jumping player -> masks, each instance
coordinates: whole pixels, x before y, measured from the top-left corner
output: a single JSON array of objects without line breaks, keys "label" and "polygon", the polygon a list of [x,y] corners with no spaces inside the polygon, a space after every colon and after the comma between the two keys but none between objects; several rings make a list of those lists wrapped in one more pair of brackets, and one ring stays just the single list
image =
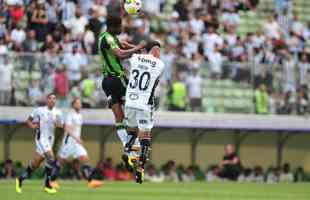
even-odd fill
[{"label": "jumping player", "polygon": [[[143,182],[144,170],[144,165],[148,158],[150,143],[151,145],[151,130],[153,127],[153,117],[154,97],[154,93],[164,68],[164,63],[160,59],[160,44],[155,41],[149,41],[145,48],[148,54],[134,54],[130,60],[131,69],[130,70],[130,77],[126,92],[125,111],[125,118],[129,129],[132,130],[138,128],[138,137],[141,146],[138,164],[135,168],[136,180],[139,184]],[[132,141],[133,145],[134,141]]]},{"label": "jumping player", "polygon": [[98,53],[99,51],[103,61],[102,70],[104,77],[102,83],[102,87],[107,96],[111,96],[111,101],[110,105],[113,112],[115,118],[115,122],[117,133],[124,147],[126,146],[128,139],[128,135],[133,135],[130,133],[127,134],[126,127],[124,123],[124,113],[122,107],[124,103],[124,98],[126,91],[128,80],[126,76],[125,70],[121,63],[121,59],[126,59],[130,57],[144,48],[145,44],[146,43],[142,42],[136,46],[131,45],[126,42],[120,42],[117,37],[122,31],[122,20],[120,16],[113,16],[115,15],[107,17],[107,31],[101,33],[99,37],[98,48]]}]

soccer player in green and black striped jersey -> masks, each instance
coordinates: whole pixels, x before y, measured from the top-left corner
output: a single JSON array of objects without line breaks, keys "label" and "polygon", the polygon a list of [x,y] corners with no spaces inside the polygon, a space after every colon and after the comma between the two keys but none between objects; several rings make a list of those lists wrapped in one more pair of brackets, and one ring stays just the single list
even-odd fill
[{"label": "soccer player in green and black striped jersey", "polygon": [[111,108],[114,114],[116,125],[117,133],[124,147],[127,142],[127,134],[126,127],[124,123],[124,113],[122,107],[124,102],[124,98],[126,91],[127,84],[127,80],[125,72],[120,60],[128,58],[133,54],[138,52],[144,48],[145,44],[146,43],[142,42],[136,46],[129,44],[125,42],[120,42],[117,37],[122,31],[122,20],[120,16],[109,16],[107,19],[107,31],[100,34],[99,38],[98,47],[98,51],[102,58],[103,63],[102,66],[102,70],[104,77],[102,83],[102,87],[107,96],[111,96]]}]

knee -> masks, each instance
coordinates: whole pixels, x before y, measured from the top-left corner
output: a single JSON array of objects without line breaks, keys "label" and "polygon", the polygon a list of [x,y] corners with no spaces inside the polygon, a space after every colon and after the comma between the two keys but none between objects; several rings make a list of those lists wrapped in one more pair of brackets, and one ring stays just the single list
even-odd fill
[{"label": "knee", "polygon": [[30,162],[31,166],[32,169],[36,169],[40,166],[41,162],[42,161],[37,160],[33,160]]},{"label": "knee", "polygon": [[127,131],[128,135],[135,136],[137,136],[137,130],[134,128],[127,128]]},{"label": "knee", "polygon": [[146,140],[151,141],[151,133],[149,132],[141,132],[139,135],[140,140],[143,141],[141,140]]}]

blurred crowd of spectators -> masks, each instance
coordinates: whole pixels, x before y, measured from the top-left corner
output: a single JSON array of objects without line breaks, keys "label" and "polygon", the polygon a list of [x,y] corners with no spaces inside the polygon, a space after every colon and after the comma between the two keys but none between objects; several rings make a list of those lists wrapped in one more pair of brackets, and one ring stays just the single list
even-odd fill
[{"label": "blurred crowd of spectators", "polygon": [[[303,114],[307,112],[309,103],[308,98],[309,52],[305,51],[306,42],[310,37],[310,23],[305,24],[300,21],[297,13],[293,13],[291,1],[275,0],[275,9],[256,32],[247,32],[243,34],[238,34],[242,12],[258,12],[259,0],[154,0],[150,1],[144,0],[144,13],[138,17],[124,17],[124,30],[119,38],[136,44],[142,40],[152,37],[162,42],[163,46],[162,59],[166,65],[164,77],[156,93],[156,101],[159,105],[162,97],[167,95],[166,102],[168,110],[185,111],[183,110],[202,111],[203,85],[203,78],[218,79],[230,79],[238,83],[253,86],[255,93],[253,99],[255,103],[255,112],[261,114]],[[56,91],[61,100],[59,105],[63,107],[68,106],[69,98],[80,95],[84,101],[84,107],[105,106],[106,98],[100,89],[100,63],[96,72],[89,73],[88,66],[94,61],[92,56],[97,54],[96,46],[99,33],[105,29],[105,20],[108,13],[123,13],[118,0],[0,0],[0,54],[7,54],[13,51],[24,55],[23,69],[32,73],[36,57],[28,53],[40,53],[40,58],[44,56],[44,63],[40,65],[41,78],[37,80],[30,80],[27,96],[26,105],[39,105],[44,95],[52,90]],[[14,67],[9,60],[0,62],[0,78],[5,84],[0,84],[0,104],[14,104],[14,85],[11,79]],[[276,71],[280,71],[280,77],[276,77]]]},{"label": "blurred crowd of spectators", "polygon": [[[299,167],[294,170],[290,170],[290,165],[286,163],[281,167],[275,168],[276,167],[271,167],[264,171],[262,167],[258,166],[251,168],[242,168],[239,175],[234,179],[224,178],[220,176],[218,170],[220,167],[216,165],[208,167],[208,169],[204,171],[198,166],[190,166],[186,167],[182,165],[176,165],[175,161],[170,160],[159,168],[157,168],[151,164],[147,165],[145,173],[145,181],[150,182],[182,182],[205,181],[209,182],[228,181],[268,183],[289,182],[304,182],[310,180],[308,175],[303,170],[303,168]],[[129,181],[134,179],[133,175],[127,171],[123,163],[114,165],[111,158],[108,158],[98,162],[96,170],[96,175],[98,179],[102,179],[106,181]],[[0,163],[0,179],[12,179],[19,175],[23,169],[22,163],[18,162],[15,163],[11,160],[7,160],[3,163]],[[65,165],[61,171],[60,178],[66,180],[83,180],[84,178],[82,173],[80,164],[78,160],[73,160],[72,162]],[[44,177],[44,171],[42,167],[33,172],[31,179],[39,179]]]}]

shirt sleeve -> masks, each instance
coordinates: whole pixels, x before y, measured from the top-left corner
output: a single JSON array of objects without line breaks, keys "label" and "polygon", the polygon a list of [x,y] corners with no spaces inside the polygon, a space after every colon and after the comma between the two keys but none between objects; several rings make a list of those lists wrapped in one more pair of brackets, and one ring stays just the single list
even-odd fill
[{"label": "shirt sleeve", "polygon": [[29,116],[29,117],[33,119],[33,121],[39,121],[39,109],[37,108],[33,110]]},{"label": "shirt sleeve", "polygon": [[133,54],[131,58],[129,60],[130,64],[130,68],[131,67],[135,66],[137,59],[137,54]]},{"label": "shirt sleeve", "polygon": [[110,35],[106,35],[106,36],[102,38],[101,48],[114,49],[119,48],[117,43],[115,39],[115,38]]},{"label": "shirt sleeve", "polygon": [[56,119],[62,126],[64,123],[64,117],[62,111],[59,110],[56,114]]},{"label": "shirt sleeve", "polygon": [[71,113],[68,113],[66,117],[65,123],[67,124],[65,125],[72,125],[73,124],[73,120],[72,115]]}]

